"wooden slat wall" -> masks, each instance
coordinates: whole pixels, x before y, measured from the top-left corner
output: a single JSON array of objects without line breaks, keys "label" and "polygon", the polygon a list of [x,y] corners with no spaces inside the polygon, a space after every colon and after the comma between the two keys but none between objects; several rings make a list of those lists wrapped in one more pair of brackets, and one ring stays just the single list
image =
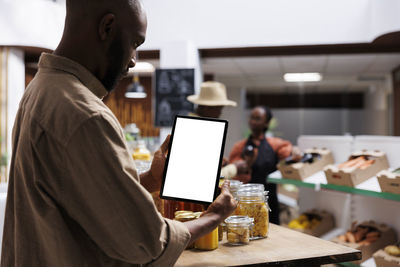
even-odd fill
[{"label": "wooden slat wall", "polygon": [[104,99],[104,103],[110,108],[117,118],[122,126],[124,128],[126,124],[135,123],[141,131],[141,136],[159,136],[159,129],[153,126],[152,92],[152,81],[151,77],[140,77],[140,82],[145,88],[147,95],[146,99],[129,99],[124,96],[127,86],[132,82],[131,78],[123,79],[115,90]]}]

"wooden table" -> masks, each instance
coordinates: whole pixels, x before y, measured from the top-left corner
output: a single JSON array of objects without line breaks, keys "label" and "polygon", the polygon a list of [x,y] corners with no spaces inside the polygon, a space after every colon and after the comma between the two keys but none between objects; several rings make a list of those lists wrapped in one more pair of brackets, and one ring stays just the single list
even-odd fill
[{"label": "wooden table", "polygon": [[250,244],[241,246],[232,246],[227,244],[225,240],[219,243],[219,248],[213,251],[185,250],[178,260],[175,266],[180,267],[231,266],[318,266],[325,264],[352,261],[361,259],[361,252],[357,250],[324,240],[276,225],[270,223],[270,229],[268,238],[251,241]]}]

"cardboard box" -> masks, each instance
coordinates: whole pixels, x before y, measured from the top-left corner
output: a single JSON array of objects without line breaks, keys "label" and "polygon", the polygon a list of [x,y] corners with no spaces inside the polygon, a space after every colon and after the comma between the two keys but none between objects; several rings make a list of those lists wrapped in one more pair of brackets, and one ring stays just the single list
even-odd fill
[{"label": "cardboard box", "polygon": [[400,174],[397,174],[392,172],[388,170],[383,170],[377,174],[378,181],[382,192],[387,192],[396,194],[400,194]]},{"label": "cardboard box", "polygon": [[376,151],[371,151],[363,150],[356,152],[352,153],[349,160],[362,156],[373,157],[374,163],[366,168],[364,169],[356,168],[352,167],[348,168],[343,168],[339,169],[336,165],[332,165],[326,166],[324,170],[327,180],[328,184],[342,185],[352,187],[354,187],[363,182],[376,175],[380,171],[389,168],[389,166],[385,152],[374,150]]},{"label": "cardboard box", "polygon": [[373,256],[374,259],[377,267],[400,267],[400,257],[396,257],[388,254],[382,249],[374,253]]},{"label": "cardboard box", "polygon": [[291,229],[304,233],[318,237],[326,233],[332,229],[334,228],[335,224],[334,220],[333,215],[325,211],[318,210],[314,209],[302,213],[302,215],[309,215],[316,216],[320,218],[320,222],[318,225],[311,229],[297,229],[291,228]]},{"label": "cardboard box", "polygon": [[359,265],[361,263],[373,256],[374,252],[385,247],[385,246],[396,243],[397,236],[395,231],[387,225],[375,223],[374,221],[367,221],[358,225],[363,226],[374,227],[380,231],[381,233],[380,237],[374,242],[369,245],[361,245],[357,243],[351,243],[342,241],[338,238],[333,239],[332,241],[361,251],[362,253],[362,259],[358,261],[352,262]]},{"label": "cardboard box", "polygon": [[286,164],[282,161],[276,166],[281,173],[283,178],[286,178],[298,180],[303,180],[308,177],[324,169],[324,167],[330,164],[334,163],[332,152],[325,148],[320,149],[314,148],[312,149],[307,149],[303,152],[308,153],[317,153],[321,155],[320,159],[315,161],[312,163],[302,163],[302,162],[291,164]]}]

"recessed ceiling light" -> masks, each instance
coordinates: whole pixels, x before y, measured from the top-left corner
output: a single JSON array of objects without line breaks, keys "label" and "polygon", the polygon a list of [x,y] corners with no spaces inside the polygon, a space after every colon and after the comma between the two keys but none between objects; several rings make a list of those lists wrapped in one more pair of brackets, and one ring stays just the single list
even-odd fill
[{"label": "recessed ceiling light", "polygon": [[311,73],[287,73],[283,76],[285,81],[288,82],[317,82],[322,80],[322,75],[319,73],[313,73],[309,72]]}]

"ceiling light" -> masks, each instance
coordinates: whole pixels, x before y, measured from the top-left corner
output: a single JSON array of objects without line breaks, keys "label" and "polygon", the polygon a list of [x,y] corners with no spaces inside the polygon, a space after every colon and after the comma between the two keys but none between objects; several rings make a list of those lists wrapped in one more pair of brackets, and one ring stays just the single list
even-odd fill
[{"label": "ceiling light", "polygon": [[283,76],[285,81],[288,82],[317,82],[322,80],[322,75],[319,73],[313,73],[309,72],[311,73],[287,73]]},{"label": "ceiling light", "polygon": [[147,96],[147,95],[144,88],[139,82],[139,78],[136,73],[133,78],[133,82],[132,83],[128,85],[125,95],[126,98],[146,98]]},{"label": "ceiling light", "polygon": [[153,73],[155,70],[154,66],[150,63],[146,62],[136,62],[136,63],[135,67],[129,69],[129,74],[138,73]]}]

